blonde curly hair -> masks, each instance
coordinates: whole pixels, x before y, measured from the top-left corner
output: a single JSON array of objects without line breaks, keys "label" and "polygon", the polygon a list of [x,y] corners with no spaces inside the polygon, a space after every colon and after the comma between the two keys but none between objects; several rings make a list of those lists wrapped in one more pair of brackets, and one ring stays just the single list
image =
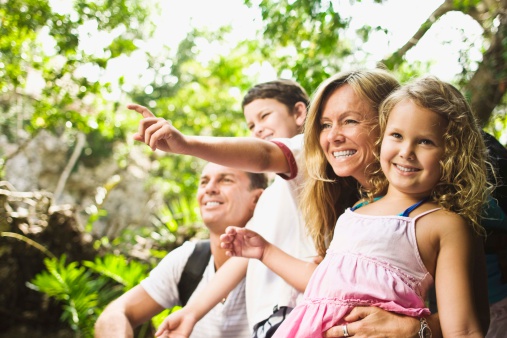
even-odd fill
[{"label": "blonde curly hair", "polygon": [[[381,105],[379,115],[380,138],[375,144],[375,157],[379,159],[380,149],[389,114],[398,103],[405,100],[409,100],[419,106],[437,113],[448,122],[443,136],[444,144],[444,154],[440,161],[441,177],[431,194],[431,199],[442,208],[459,214],[469,222],[477,233],[484,234],[484,229],[481,225],[481,214],[493,187],[487,180],[487,151],[479,124],[466,99],[459,90],[450,84],[441,80],[434,76],[425,76],[408,83],[393,92]],[[387,190],[388,183],[380,167],[380,162],[375,162],[371,168],[373,172],[369,178],[370,189],[365,190],[370,200],[376,196],[384,195]]]},{"label": "blonde curly hair", "polygon": [[[319,142],[322,129],[320,121],[324,104],[331,95],[339,88],[344,85],[350,85],[357,95],[365,100],[374,112],[378,112],[380,104],[399,84],[395,77],[385,70],[378,68],[374,69],[358,69],[338,73],[322,83],[315,92],[311,101],[304,127],[304,158],[306,163],[304,185],[300,194],[300,207],[309,233],[313,240],[319,255],[323,256],[333,236],[336,221],[346,208],[352,206],[359,198],[359,186],[357,181],[351,177],[338,177],[328,162]],[[372,125],[377,125],[376,121],[372,121]]]}]

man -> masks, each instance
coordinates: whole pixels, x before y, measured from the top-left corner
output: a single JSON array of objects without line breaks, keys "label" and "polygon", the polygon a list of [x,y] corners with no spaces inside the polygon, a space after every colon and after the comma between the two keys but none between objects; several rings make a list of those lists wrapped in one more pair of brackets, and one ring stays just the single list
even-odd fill
[{"label": "man", "polygon": [[[209,162],[203,169],[197,194],[197,198],[202,219],[210,234],[211,257],[195,292],[204,287],[228,258],[220,245],[219,237],[229,225],[245,226],[253,214],[257,201],[267,184],[267,178],[262,174],[254,174],[222,166]],[[108,305],[95,324],[95,338],[111,337],[133,337],[133,329],[163,310],[181,304],[177,288],[183,269],[195,246],[193,242],[186,242],[180,247],[170,252],[151,272],[149,277]],[[251,331],[247,324],[244,289],[245,285],[243,280],[223,302],[219,304],[196,324],[191,337],[251,337]]]}]

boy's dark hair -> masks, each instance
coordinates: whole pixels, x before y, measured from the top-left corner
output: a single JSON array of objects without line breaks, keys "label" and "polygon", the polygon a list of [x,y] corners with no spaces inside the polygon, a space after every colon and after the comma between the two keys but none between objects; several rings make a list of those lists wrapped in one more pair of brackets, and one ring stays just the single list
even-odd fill
[{"label": "boy's dark hair", "polygon": [[266,175],[262,173],[257,173],[245,172],[247,175],[250,181],[250,188],[251,190],[258,189],[266,189],[266,188],[268,184],[268,180]]},{"label": "boy's dark hair", "polygon": [[257,99],[274,99],[282,103],[288,107],[291,112],[297,102],[304,102],[308,107],[310,99],[304,88],[296,82],[288,79],[278,79],[272,81],[261,83],[254,86],[247,92],[243,99],[242,104],[243,109],[248,104]]}]

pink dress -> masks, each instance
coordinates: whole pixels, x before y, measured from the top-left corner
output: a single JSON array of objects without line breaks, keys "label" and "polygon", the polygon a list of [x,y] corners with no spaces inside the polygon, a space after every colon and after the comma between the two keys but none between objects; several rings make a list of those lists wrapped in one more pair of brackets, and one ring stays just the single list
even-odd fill
[{"label": "pink dress", "polygon": [[321,338],[324,332],[334,326],[346,323],[343,319],[355,306],[375,306],[392,312],[416,317],[430,315],[430,310],[424,306],[428,289],[433,283],[433,278],[426,269],[420,257],[415,236],[415,219],[439,209],[430,210],[413,218],[401,216],[373,216],[359,214],[347,209],[337,222],[333,238],[325,258],[319,265],[313,274],[305,291],[304,298],[277,330],[273,337],[288,337]]}]

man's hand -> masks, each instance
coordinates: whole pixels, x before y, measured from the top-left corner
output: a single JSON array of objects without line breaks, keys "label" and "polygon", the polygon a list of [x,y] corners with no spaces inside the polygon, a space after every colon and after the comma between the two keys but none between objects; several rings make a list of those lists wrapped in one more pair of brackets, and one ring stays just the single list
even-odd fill
[{"label": "man's hand", "polygon": [[183,154],[187,146],[187,141],[185,136],[168,121],[162,118],[158,118],[149,110],[143,106],[135,104],[130,104],[126,107],[139,113],[143,116],[139,123],[138,132],[133,136],[134,140],[145,143],[150,146],[152,150],[158,149],[170,153]]},{"label": "man's hand", "polygon": [[195,317],[184,308],[175,312],[166,317],[155,333],[155,337],[166,338],[184,338],[189,337],[196,323]]},{"label": "man's hand", "polygon": [[[356,307],[344,318],[347,322],[347,329],[349,336],[359,338],[383,338],[387,337],[392,338],[405,338],[418,337],[418,332],[420,327],[420,323],[418,319],[413,317],[404,316],[389,312],[376,307]],[[331,328],[325,332],[324,337],[344,337],[343,330],[343,325],[339,325]]]},{"label": "man's hand", "polygon": [[244,228],[230,226],[226,228],[225,233],[220,236],[221,243],[221,247],[225,249],[228,256],[236,256],[248,258],[262,259],[266,246],[270,244],[261,236],[255,232]]}]

